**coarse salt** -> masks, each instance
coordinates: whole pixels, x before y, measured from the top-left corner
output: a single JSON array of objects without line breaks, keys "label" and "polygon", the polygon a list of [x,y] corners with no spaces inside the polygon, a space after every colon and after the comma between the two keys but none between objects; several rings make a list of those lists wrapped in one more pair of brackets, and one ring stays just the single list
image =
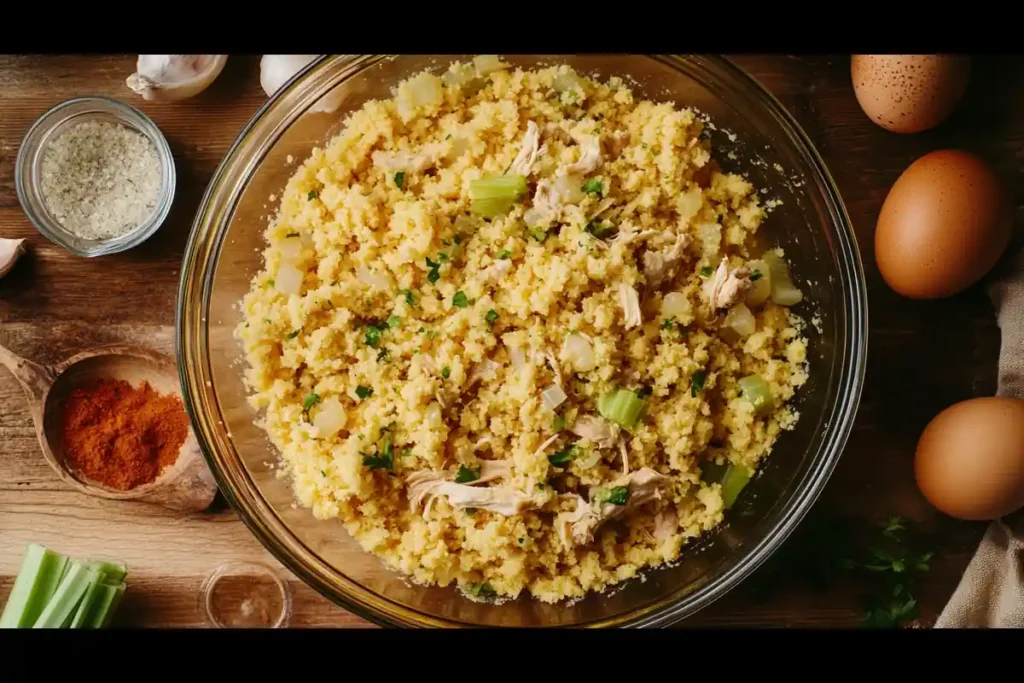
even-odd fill
[{"label": "coarse salt", "polygon": [[40,189],[48,211],[65,229],[82,238],[93,240],[114,238],[126,234],[146,221],[154,212],[161,189],[162,173],[157,149],[148,137],[125,125],[105,121],[89,120],[75,125],[62,133],[49,144],[42,162]]}]

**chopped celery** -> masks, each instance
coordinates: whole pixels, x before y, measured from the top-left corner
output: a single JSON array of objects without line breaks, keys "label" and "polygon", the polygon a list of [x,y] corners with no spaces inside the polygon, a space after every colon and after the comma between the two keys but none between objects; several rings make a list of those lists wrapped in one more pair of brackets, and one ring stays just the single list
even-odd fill
[{"label": "chopped celery", "polygon": [[752,472],[746,468],[730,464],[726,470],[721,480],[721,492],[725,509],[731,508],[739,494],[751,479]]},{"label": "chopped celery", "polygon": [[489,219],[493,218],[508,212],[527,190],[527,181],[524,176],[516,174],[490,176],[471,181],[470,190],[471,210],[473,214]]},{"label": "chopped celery", "polygon": [[60,628],[77,607],[98,572],[85,563],[72,560],[71,567],[32,628]]},{"label": "chopped celery", "polygon": [[0,620],[0,628],[27,628],[32,626],[43,612],[58,586],[68,563],[67,557],[54,552],[41,545],[32,543],[28,546],[20,569]]},{"label": "chopped celery", "polygon": [[645,401],[637,396],[634,392],[623,389],[619,389],[599,398],[597,407],[600,414],[606,419],[626,429],[632,429],[638,422],[645,405]]},{"label": "chopped celery", "polygon": [[783,259],[773,252],[765,252],[763,259],[768,264],[771,292],[771,298],[774,303],[784,306],[792,306],[798,304],[803,298],[802,293],[791,281],[788,264]]},{"label": "chopped celery", "polygon": [[102,579],[104,583],[114,585],[121,583],[127,574],[127,566],[123,561],[94,558],[89,558],[86,562],[93,567],[102,573]]},{"label": "chopped celery", "polygon": [[769,387],[766,381],[758,375],[750,375],[739,380],[739,385],[744,398],[751,402],[754,408],[756,415],[760,416],[770,411],[774,405],[774,401]]}]

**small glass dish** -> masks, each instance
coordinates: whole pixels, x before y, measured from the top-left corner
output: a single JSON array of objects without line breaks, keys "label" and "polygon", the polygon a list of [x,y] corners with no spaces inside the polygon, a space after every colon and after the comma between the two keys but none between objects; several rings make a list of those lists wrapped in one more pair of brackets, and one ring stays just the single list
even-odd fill
[{"label": "small glass dish", "polygon": [[[15,180],[18,199],[28,218],[42,235],[76,255],[86,257],[93,257],[121,252],[137,246],[152,236],[165,220],[172,205],[176,184],[176,171],[171,150],[163,134],[150,118],[132,106],[110,98],[96,96],[70,99],[51,108],[37,119],[23,139],[16,161]],[[116,237],[96,240],[84,239],[64,228],[49,211],[40,191],[40,170],[48,145],[67,129],[87,120],[104,120],[122,124],[145,135],[156,147],[161,169],[161,188],[154,210],[146,220],[125,234]]]},{"label": "small glass dish", "polygon": [[275,571],[263,563],[243,562],[227,562],[217,567],[204,581],[200,594],[200,601],[208,623],[215,628],[287,628],[292,612],[291,592],[285,580]]}]

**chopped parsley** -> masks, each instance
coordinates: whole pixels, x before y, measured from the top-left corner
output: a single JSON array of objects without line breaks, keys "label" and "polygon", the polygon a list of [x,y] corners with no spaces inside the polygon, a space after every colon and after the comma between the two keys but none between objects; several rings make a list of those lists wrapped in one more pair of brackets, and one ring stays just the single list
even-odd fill
[{"label": "chopped parsley", "polygon": [[321,397],[315,393],[309,393],[305,398],[303,404],[303,410],[307,411],[315,405],[321,401]]},{"label": "chopped parsley", "polygon": [[673,328],[675,323],[674,319],[670,318],[666,318],[663,322],[661,326],[661,330],[669,330]]},{"label": "chopped parsley", "polygon": [[440,264],[433,261],[428,257],[426,257],[426,264],[430,270],[428,272],[427,278],[430,283],[436,283],[440,276],[439,270],[440,268]]},{"label": "chopped parsley", "polygon": [[366,327],[364,334],[364,340],[365,344],[372,347],[377,345],[379,342],[382,329],[386,329],[386,325],[368,324]]},{"label": "chopped parsley", "polygon": [[627,504],[629,497],[629,488],[626,486],[615,486],[601,491],[597,497],[598,502],[606,502],[621,506]]},{"label": "chopped parsley", "polygon": [[387,326],[391,329],[396,329],[400,323],[401,319],[398,315],[393,315],[388,318],[386,322]]},{"label": "chopped parsley", "polygon": [[552,431],[559,432],[565,429],[566,425],[565,417],[560,415],[556,415],[552,421]]},{"label": "chopped parsley", "polygon": [[395,185],[399,189],[403,189],[405,173],[401,171],[395,173],[394,178]]},{"label": "chopped parsley", "polygon": [[383,348],[378,351],[377,358],[377,362],[387,362],[389,358],[389,352],[387,348]]},{"label": "chopped parsley", "polygon": [[485,319],[489,324],[493,324],[497,320],[499,316],[496,310],[491,309],[485,314]]},{"label": "chopped parsley", "polygon": [[300,237],[300,233],[298,232],[291,232],[286,235],[286,238],[296,238]]},{"label": "chopped parsley", "polygon": [[598,221],[590,221],[586,227],[586,231],[599,239],[603,239],[612,235],[615,231],[615,226],[611,222],[606,220]]},{"label": "chopped parsley", "polygon": [[764,275],[758,270],[754,270],[751,275],[750,278],[751,281],[756,281],[760,279]]},{"label": "chopped parsley", "polygon": [[357,395],[360,399],[365,399],[369,397],[373,394],[373,389],[362,385],[358,385],[355,391]]},{"label": "chopped parsley", "polygon": [[698,392],[700,392],[704,387],[706,376],[706,371],[697,371],[692,375],[691,382],[691,397],[696,397]]},{"label": "chopped parsley", "polygon": [[393,451],[382,455],[364,455],[362,464],[370,470],[383,469],[389,472],[393,472]]},{"label": "chopped parsley", "polygon": [[457,234],[453,237],[455,245],[460,245],[462,241],[462,239],[461,235]]},{"label": "chopped parsley", "polygon": [[461,465],[454,481],[461,484],[476,481],[480,476],[480,468],[474,469]]},{"label": "chopped parsley", "polygon": [[512,252],[508,249],[503,249],[497,254],[496,259],[501,260],[510,259]]},{"label": "chopped parsley", "polygon": [[449,257],[447,253],[445,252],[439,252],[438,257],[440,262],[443,263],[448,261]]},{"label": "chopped parsley", "polygon": [[454,294],[452,302],[455,307],[464,308],[468,306],[470,302],[465,294],[461,289]]},{"label": "chopped parsley", "polygon": [[497,595],[497,593],[489,583],[476,583],[470,585],[468,592],[475,597],[493,597]]},{"label": "chopped parsley", "polygon": [[450,367],[448,366],[444,366],[441,371],[441,375],[443,379],[448,379],[450,376]]},{"label": "chopped parsley", "polygon": [[326,478],[327,476],[326,471],[324,470],[320,470],[322,477]]},{"label": "chopped parsley", "polygon": [[713,269],[709,266],[704,266],[699,272],[700,277],[705,278],[710,277],[713,273]]},{"label": "chopped parsley", "polygon": [[601,181],[597,179],[590,179],[583,184],[581,189],[584,193],[602,195],[603,191],[603,186]]},{"label": "chopped parsley", "polygon": [[565,448],[548,456],[549,463],[555,467],[563,467],[565,466],[576,457],[578,449],[574,443]]},{"label": "chopped parsley", "polygon": [[653,393],[653,389],[648,386],[644,386],[635,392],[637,397],[643,399],[649,396]]},{"label": "chopped parsley", "polygon": [[287,334],[285,338],[286,340],[290,340],[295,338],[300,334],[300,330],[296,330]]},{"label": "chopped parsley", "polygon": [[317,199],[319,195],[317,190],[310,190],[307,195],[307,200],[312,200]]},{"label": "chopped parsley", "polygon": [[406,302],[409,306],[415,306],[416,304],[415,296],[411,290],[403,290],[401,293],[403,294]]}]

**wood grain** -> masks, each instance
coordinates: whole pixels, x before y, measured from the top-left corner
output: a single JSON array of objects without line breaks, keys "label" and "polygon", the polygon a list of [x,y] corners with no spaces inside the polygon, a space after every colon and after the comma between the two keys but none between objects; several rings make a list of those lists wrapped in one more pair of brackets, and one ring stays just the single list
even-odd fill
[{"label": "wood grain", "polygon": [[[266,100],[258,85],[258,58],[232,57],[214,87],[186,103],[162,104],[142,102],[123,85],[134,66],[134,55],[112,56],[0,56],[0,237],[29,238],[30,252],[0,284],[0,342],[16,353],[49,364],[97,343],[136,343],[171,354],[175,296],[182,252],[199,199],[217,164],[242,127]],[[977,59],[970,89],[953,117],[937,129],[913,136],[892,135],[871,123],[858,107],[850,85],[848,56],[742,56],[735,59],[771,90],[796,116],[832,170],[856,229],[868,279],[871,324],[867,386],[849,445],[817,508],[871,521],[896,513],[915,519],[935,538],[936,562],[924,588],[922,624],[930,623],[950,596],[985,527],[943,517],[927,505],[914,486],[911,467],[913,447],[924,424],[943,407],[960,399],[994,393],[999,336],[983,284],[948,300],[922,303],[903,300],[885,287],[873,263],[873,225],[887,190],[902,170],[917,157],[939,147],[964,146],[984,154],[1006,176],[1020,207],[1024,150],[1024,58]],[[224,560],[259,561],[280,569],[228,508],[186,517],[130,503],[94,499],[63,487],[42,458],[22,391],[7,371],[0,371],[0,596],[7,595],[26,543],[37,541],[73,555],[107,554],[123,558],[132,568],[132,584],[119,617],[123,625],[155,627],[206,626],[198,595],[203,578]],[[151,116],[166,136],[176,157],[180,188],[169,220],[150,242],[128,253],[95,259],[76,258],[42,238],[23,215],[16,197],[13,174],[19,142],[35,118],[62,99],[85,94],[107,95],[130,101]],[[684,626],[851,626],[859,623],[860,607],[855,590],[840,584],[820,596],[798,583],[786,582],[760,603],[741,587]],[[287,575],[294,602],[292,626],[368,626],[365,622],[337,607]]]}]

